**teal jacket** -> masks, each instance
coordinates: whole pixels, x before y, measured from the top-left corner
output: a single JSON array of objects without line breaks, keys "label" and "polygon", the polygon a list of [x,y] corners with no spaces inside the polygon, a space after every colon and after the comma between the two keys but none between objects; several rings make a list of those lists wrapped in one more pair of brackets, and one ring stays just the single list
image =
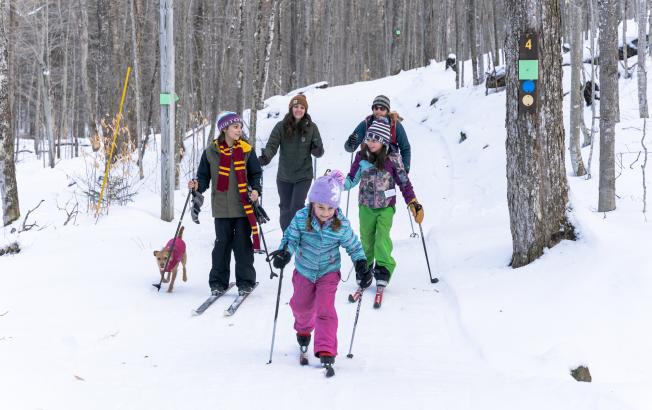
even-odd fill
[{"label": "teal jacket", "polygon": [[300,274],[313,283],[326,274],[332,272],[339,272],[341,267],[340,247],[344,248],[354,263],[359,260],[366,260],[362,245],[352,229],[349,221],[338,207],[337,214],[338,218],[341,222],[341,226],[337,231],[333,231],[329,221],[322,227],[314,216],[312,222],[312,231],[306,230],[306,223],[310,204],[297,212],[285,232],[279,249],[286,248],[289,253],[295,255],[295,268]]}]

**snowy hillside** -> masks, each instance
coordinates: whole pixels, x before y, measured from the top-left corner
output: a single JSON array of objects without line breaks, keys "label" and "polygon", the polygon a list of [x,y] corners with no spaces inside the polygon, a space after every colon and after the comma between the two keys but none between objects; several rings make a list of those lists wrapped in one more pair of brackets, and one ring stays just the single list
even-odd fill
[{"label": "snowy hillside", "polygon": [[[640,141],[642,122],[638,117],[636,80],[620,81],[621,121],[617,126],[617,152],[622,153],[622,167],[617,167],[618,210],[607,214],[597,213],[598,144],[594,149],[591,181],[569,175],[573,222],[581,235],[578,241],[561,243],[531,265],[517,270],[510,269],[511,240],[506,199],[505,156],[505,92],[485,94],[484,86],[454,90],[454,74],[439,63],[383,79],[324,89],[308,89],[309,112],[319,127],[327,152],[318,162],[318,174],[328,168],[348,171],[350,155],[343,150],[344,140],[369,110],[374,95],[389,95],[393,109],[400,113],[412,146],[412,183],[426,213],[423,228],[433,272],[442,280],[430,285],[420,238],[412,238],[407,209],[399,202],[392,232],[397,268],[380,310],[372,310],[370,294],[364,296],[353,351],[355,358],[347,359],[356,306],[346,300],[355,287],[354,278],[340,284],[336,304],[339,316],[337,376],[327,380],[313,358],[309,368],[299,366],[292,316],[288,303],[292,290],[289,268],[284,277],[273,364],[268,365],[277,285],[262,256],[255,256],[259,287],[231,319],[221,314],[235,294],[234,290],[197,318],[189,313],[208,296],[208,274],[214,234],[209,205],[205,205],[196,226],[186,214],[184,238],[188,246],[188,283],[177,280],[174,293],[157,292],[150,284],[159,281],[152,252],[172,238],[188,191],[180,189],[175,196],[176,219],[170,223],[160,221],[158,153],[152,144],[148,153],[146,174],[133,204],[111,207],[109,214],[98,219],[84,213],[64,227],[64,204],[76,196],[84,204],[78,181],[88,172],[83,158],[61,161],[54,170],[44,169],[39,161],[24,154],[17,167],[22,219],[12,225],[19,230],[27,210],[46,200],[28,219],[40,226],[17,236],[8,226],[0,232],[0,246],[18,239],[23,252],[0,259],[0,409],[93,409],[344,408],[531,409],[647,409],[652,401],[652,332],[648,323],[652,305],[652,266],[648,253],[652,229],[642,212]],[[277,156],[265,170],[263,203],[272,220],[263,227],[267,244],[275,249],[281,239],[275,183]],[[286,113],[289,96],[274,96],[259,115],[259,131],[263,144],[275,123]],[[593,383],[577,383],[568,372],[582,363],[590,368]],[[357,229],[357,190],[353,190],[349,215]],[[346,279],[352,264],[343,251],[342,277]],[[186,155],[184,169],[189,179],[195,158]],[[565,71],[564,90],[569,88],[569,74]],[[589,147],[581,151],[586,163]],[[468,137],[460,143],[460,131]],[[568,113],[568,95],[563,108]]]}]

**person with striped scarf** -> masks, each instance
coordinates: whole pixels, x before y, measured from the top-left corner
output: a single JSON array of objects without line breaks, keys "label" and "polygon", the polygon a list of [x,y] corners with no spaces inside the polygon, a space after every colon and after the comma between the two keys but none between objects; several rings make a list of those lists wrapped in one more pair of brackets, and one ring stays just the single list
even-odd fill
[{"label": "person with striped scarf", "polygon": [[211,193],[212,215],[214,219],[216,238],[212,254],[212,265],[209,276],[209,284],[212,294],[217,295],[224,293],[229,286],[231,250],[235,258],[235,267],[236,285],[241,295],[251,292],[256,281],[256,274],[254,266],[254,250],[260,250],[260,243],[257,223],[251,203],[256,201],[262,188],[260,184],[262,169],[251,145],[242,139],[242,118],[234,112],[223,112],[218,118],[219,137],[210,144],[203,152],[197,172],[197,179],[189,181],[188,187],[201,193],[212,186]]}]

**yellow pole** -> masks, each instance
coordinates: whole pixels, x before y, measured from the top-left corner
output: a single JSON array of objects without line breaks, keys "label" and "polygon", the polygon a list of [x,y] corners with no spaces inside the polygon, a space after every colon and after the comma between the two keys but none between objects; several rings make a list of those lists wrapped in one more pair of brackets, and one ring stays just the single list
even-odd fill
[{"label": "yellow pole", "polygon": [[108,179],[109,170],[112,162],[112,158],[114,150],[116,143],[117,136],[120,125],[121,120],[124,101],[128,84],[131,68],[132,67],[128,67],[127,70],[123,89],[118,113],[116,123],[114,128],[111,147],[108,161],[105,165],[105,170],[104,177],[98,201],[96,212],[96,216],[100,214],[101,203]]}]

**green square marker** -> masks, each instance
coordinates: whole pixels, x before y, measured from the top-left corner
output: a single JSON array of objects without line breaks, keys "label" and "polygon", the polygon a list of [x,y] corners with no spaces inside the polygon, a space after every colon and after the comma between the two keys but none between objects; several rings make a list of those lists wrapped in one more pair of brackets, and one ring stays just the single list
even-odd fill
[{"label": "green square marker", "polygon": [[518,80],[538,80],[538,60],[518,60]]},{"label": "green square marker", "polygon": [[[165,93],[161,93],[160,96],[160,105],[171,105],[175,100],[175,102],[179,100],[179,97],[175,94]],[[173,101],[173,97],[174,95],[174,99]]]}]

